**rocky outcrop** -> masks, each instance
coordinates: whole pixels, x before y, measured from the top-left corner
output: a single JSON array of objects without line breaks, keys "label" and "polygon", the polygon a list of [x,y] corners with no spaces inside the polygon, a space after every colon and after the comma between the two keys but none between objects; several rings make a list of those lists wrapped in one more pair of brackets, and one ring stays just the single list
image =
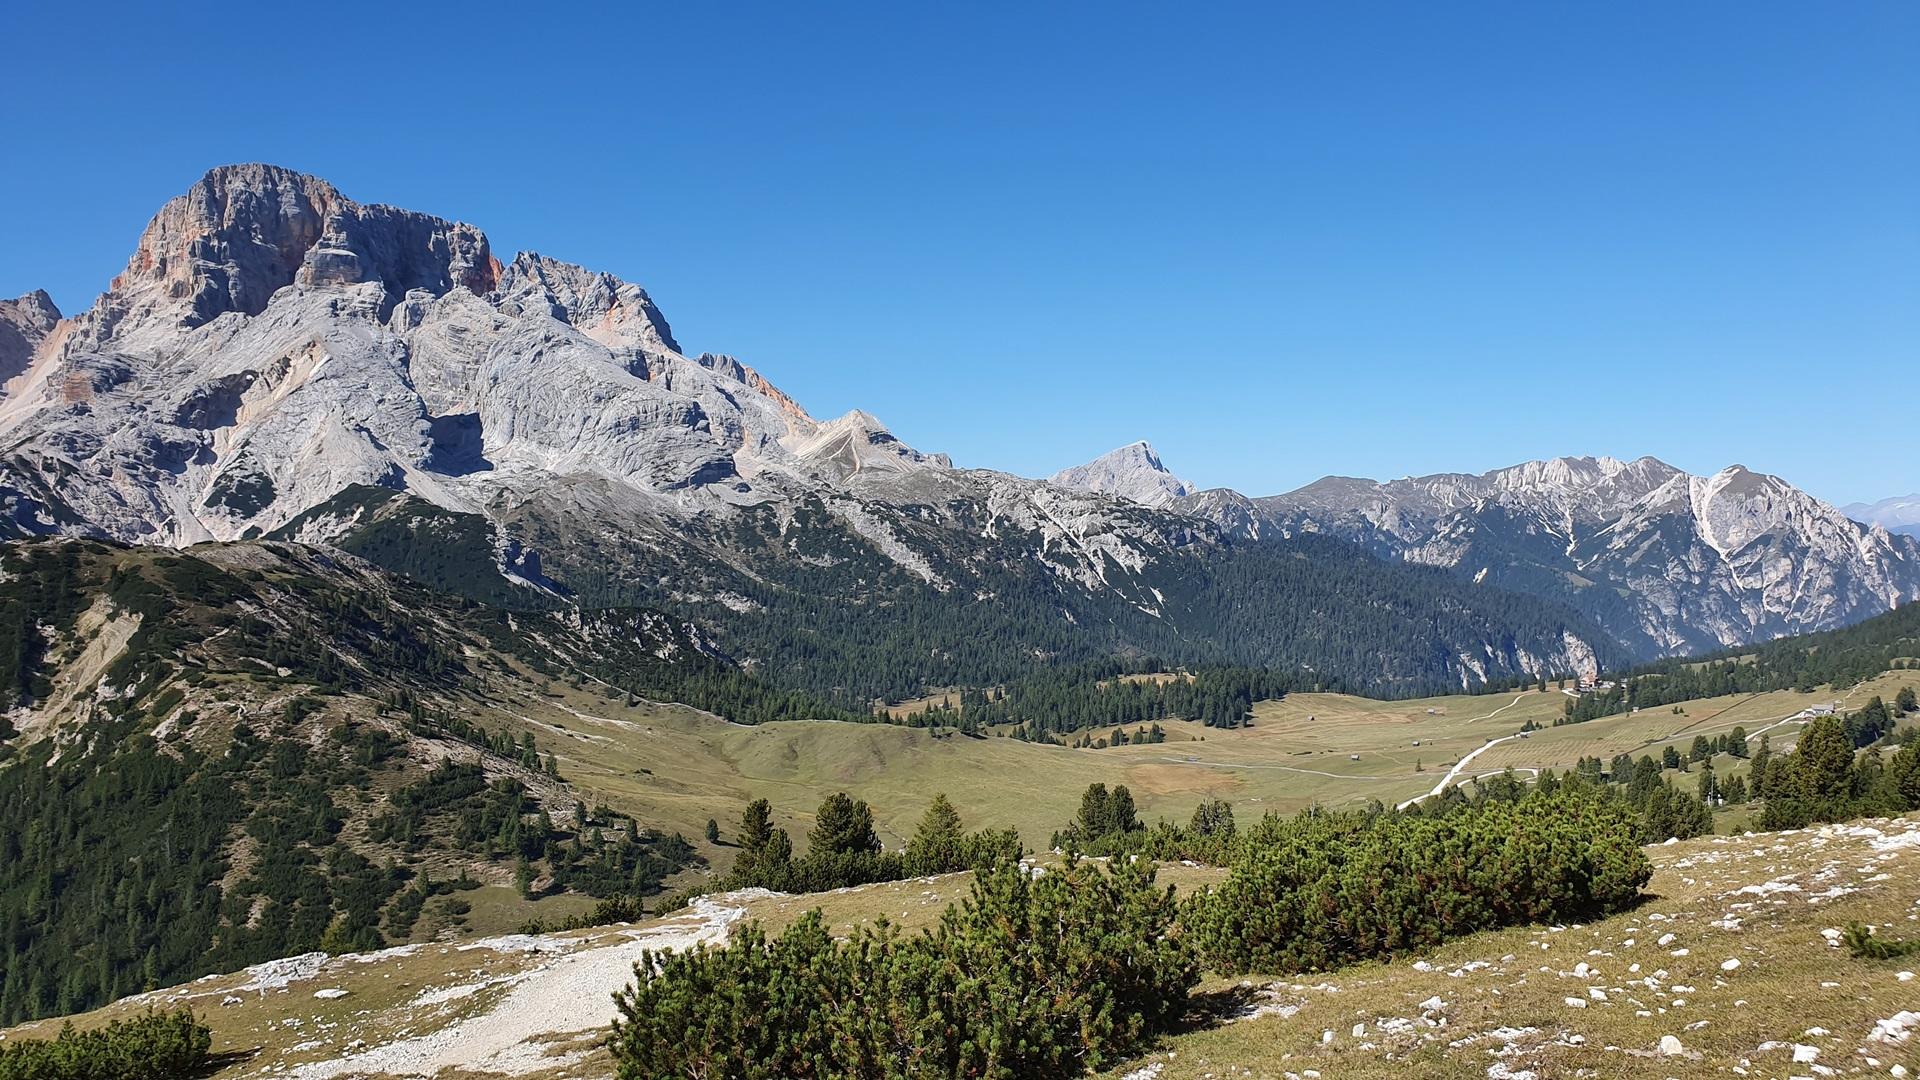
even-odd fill
[{"label": "rocky outcrop", "polygon": [[479,293],[491,290],[500,272],[483,235],[473,227],[394,208],[356,204],[324,180],[275,166],[248,164],[213,169],[184,194],[169,201],[146,226],[127,265],[92,309],[79,317],[66,351],[95,351],[116,348],[142,352],[165,347],[175,335],[205,325],[226,314],[260,316],[281,289],[294,285],[310,288],[371,283],[381,286],[373,305],[384,313],[413,289],[440,294],[457,285]]},{"label": "rocky outcrop", "polygon": [[38,290],[13,300],[0,300],[0,386],[25,372],[37,350],[53,331],[61,319],[60,313],[49,295],[43,291]]},{"label": "rocky outcrop", "polygon": [[520,253],[508,267],[500,283],[499,309],[509,315],[544,314],[579,329],[593,340],[610,347],[632,347],[648,354],[662,356],[681,352],[664,317],[644,290],[604,273],[594,272],[531,253]]},{"label": "rocky outcrop", "polygon": [[1144,440],[1111,451],[1085,464],[1060,471],[1049,478],[1051,484],[1076,490],[1113,494],[1148,506],[1161,507],[1192,493],[1193,489],[1166,469],[1154,449]]}]

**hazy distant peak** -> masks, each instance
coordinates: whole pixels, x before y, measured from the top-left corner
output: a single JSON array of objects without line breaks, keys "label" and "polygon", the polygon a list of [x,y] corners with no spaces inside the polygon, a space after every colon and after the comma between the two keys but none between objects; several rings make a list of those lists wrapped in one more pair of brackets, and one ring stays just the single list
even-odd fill
[{"label": "hazy distant peak", "polygon": [[1849,518],[1870,525],[1880,525],[1892,531],[1911,531],[1920,526],[1920,493],[1910,495],[1891,497],[1871,503],[1854,503],[1840,508]]}]

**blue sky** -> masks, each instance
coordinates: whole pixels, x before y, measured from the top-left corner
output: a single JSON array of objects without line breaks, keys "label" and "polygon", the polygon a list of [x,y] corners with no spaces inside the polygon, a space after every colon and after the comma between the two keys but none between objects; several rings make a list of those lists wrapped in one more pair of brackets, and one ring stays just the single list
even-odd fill
[{"label": "blue sky", "polygon": [[24,5],[9,15],[10,52],[0,78],[11,115],[0,170],[0,294],[45,287],[71,312],[105,287],[151,212],[215,163],[263,159],[327,176],[348,194],[479,223],[503,253],[526,248],[618,273],[652,291],[686,348],[739,354],[822,416],[865,407],[911,443],[966,463],[1040,475],[1141,437],[1190,480],[1268,494],[1332,473],[1382,476],[1491,467],[1561,453],[1653,454],[1699,472],[1742,461],[1841,502],[1920,490],[1920,182],[1920,4],[1892,3],[1125,5],[631,5],[583,15],[514,6],[265,5],[165,18],[161,6]]}]

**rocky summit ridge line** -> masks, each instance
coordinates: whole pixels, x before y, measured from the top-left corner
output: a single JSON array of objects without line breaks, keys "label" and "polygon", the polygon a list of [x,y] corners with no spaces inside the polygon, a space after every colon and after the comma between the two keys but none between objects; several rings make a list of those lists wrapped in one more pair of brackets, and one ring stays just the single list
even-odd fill
[{"label": "rocky summit ridge line", "polygon": [[1085,464],[1060,471],[1050,478],[1050,483],[1071,489],[1114,494],[1149,506],[1164,507],[1178,499],[1194,493],[1194,489],[1167,469],[1152,446],[1143,440],[1111,451]]},{"label": "rocky summit ridge line", "polygon": [[1152,477],[1165,473],[1157,457],[1120,477],[1097,469],[1112,453],[1089,466],[1056,474],[1056,482],[1119,492],[1147,491],[1144,502],[1199,516],[1243,536],[1319,533],[1349,540],[1389,558],[1450,569],[1472,580],[1570,602],[1641,654],[1702,652],[1790,634],[1839,627],[1920,597],[1920,542],[1827,504],[1781,479],[1734,465],[1709,476],[1694,476],[1650,456],[1628,461],[1605,457],[1561,457],[1478,474],[1440,474],[1389,481],[1330,476],[1284,495],[1250,498],[1225,488],[1159,498]]}]

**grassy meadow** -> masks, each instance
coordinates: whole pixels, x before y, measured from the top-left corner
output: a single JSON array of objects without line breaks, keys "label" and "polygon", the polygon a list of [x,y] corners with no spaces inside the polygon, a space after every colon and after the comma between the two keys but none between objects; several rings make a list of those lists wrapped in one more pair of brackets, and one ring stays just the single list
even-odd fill
[{"label": "grassy meadow", "polygon": [[[972,827],[1016,827],[1029,847],[1040,847],[1077,812],[1080,794],[1090,782],[1128,785],[1144,820],[1185,819],[1207,797],[1225,798],[1243,818],[1320,806],[1396,803],[1429,792],[1463,756],[1532,722],[1542,729],[1488,748],[1461,774],[1461,780],[1505,770],[1571,769],[1582,757],[1653,754],[1743,725],[1751,736],[1767,729],[1776,751],[1792,748],[1800,726],[1786,719],[1817,703],[1846,700],[1851,708],[1917,679],[1899,671],[1842,693],[1788,691],[1699,701],[1554,728],[1567,698],[1556,690],[1385,701],[1333,694],[1299,694],[1256,705],[1252,726],[1236,730],[1208,729],[1194,722],[1165,722],[1166,743],[1079,749],[876,724],[785,722],[744,728],[682,706],[628,705],[594,688],[553,683],[498,706],[555,749],[565,777],[620,810],[698,840],[709,817],[721,823],[723,844],[706,850],[717,867],[731,861],[727,839],[745,802],[767,797],[780,824],[803,846],[813,810],[824,796],[842,789],[872,804],[881,838],[890,846],[904,844],[933,794],[945,791]],[[1744,763],[1724,755],[1714,763],[1724,778],[1743,771]]]}]

